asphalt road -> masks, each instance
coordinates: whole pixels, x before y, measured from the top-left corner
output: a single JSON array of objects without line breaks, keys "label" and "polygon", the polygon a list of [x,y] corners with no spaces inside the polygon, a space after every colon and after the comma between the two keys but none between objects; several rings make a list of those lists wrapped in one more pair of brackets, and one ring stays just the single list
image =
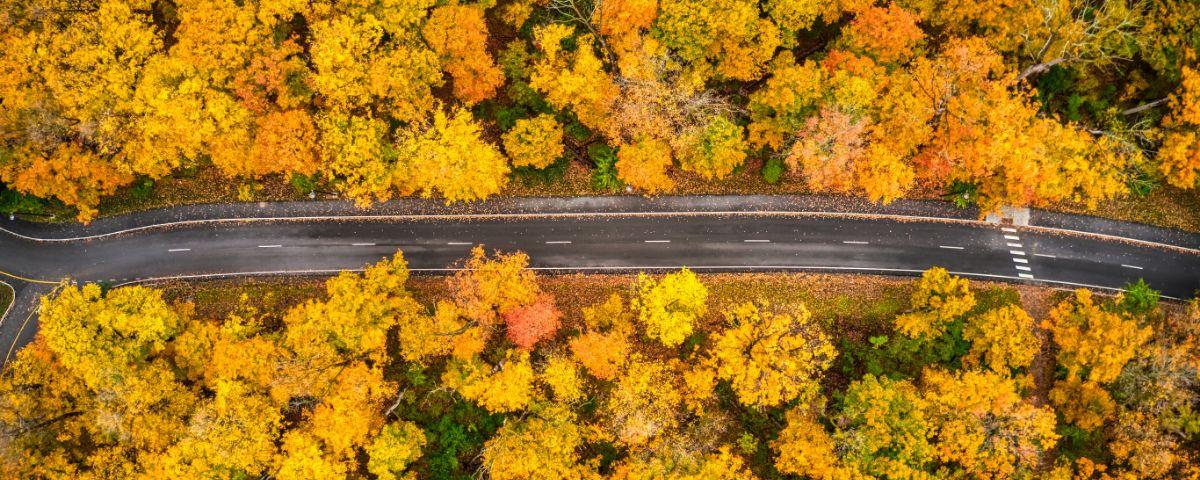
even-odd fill
[{"label": "asphalt road", "polygon": [[[413,271],[446,271],[479,243],[490,249],[526,251],[535,269],[581,271],[629,271],[688,267],[700,271],[800,270],[913,275],[935,265],[978,279],[1046,283],[1052,286],[1118,288],[1140,277],[1170,297],[1191,298],[1200,286],[1200,254],[1192,250],[1086,236],[1057,234],[1041,229],[1012,228],[974,222],[840,216],[770,214],[669,213],[638,215],[520,215],[485,218],[377,220],[361,219],[198,223],[73,241],[39,242],[0,232],[0,270],[16,276],[44,280],[108,281],[115,284],[167,277],[331,271],[359,268],[402,250]],[[32,298],[49,290],[50,286],[7,279],[17,290],[17,304],[0,327],[0,346],[28,343],[36,329]]]}]

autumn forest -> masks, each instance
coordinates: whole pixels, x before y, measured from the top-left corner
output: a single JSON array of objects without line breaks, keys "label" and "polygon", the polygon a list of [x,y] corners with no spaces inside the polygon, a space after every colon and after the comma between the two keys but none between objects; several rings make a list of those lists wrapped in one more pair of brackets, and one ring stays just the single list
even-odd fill
[{"label": "autumn forest", "polygon": [[814,193],[855,194],[883,203],[919,192],[948,192],[983,208],[1074,203],[1083,207],[1165,185],[1192,190],[1200,170],[1200,4],[1190,0],[1002,0],[521,0],[456,3],[427,0],[274,1],[192,0],[6,0],[0,13],[0,177],[7,204],[58,202],[86,221],[97,215],[103,197],[188,169],[215,168],[250,196],[260,179],[284,177],[305,190],[319,184],[364,205],[401,195],[431,196],[453,202],[502,195],[514,175],[553,170],[567,163],[587,164],[596,192],[631,187],[642,194],[670,193],[682,175],[717,181],[751,165],[769,182],[792,182]]},{"label": "autumn forest", "polygon": [[[536,276],[523,253],[488,253],[477,247],[452,277],[411,278],[401,253],[357,273],[341,273],[302,301],[276,302],[239,283],[230,309],[213,314],[196,291],[183,296],[157,288],[66,285],[43,302],[39,337],[19,352],[0,380],[0,477],[13,478],[493,479],[497,480],[636,479],[740,480],[794,478],[1025,478],[1072,479],[1196,478],[1200,422],[1196,401],[1200,378],[1200,303],[1166,304],[1144,284],[1131,285],[1126,293],[1107,297],[1084,290],[1043,294],[996,284],[980,287],[935,267],[917,279],[893,280],[887,294],[866,302],[839,295],[796,297],[794,292],[814,285],[800,277],[754,285],[757,298],[729,289],[729,281],[681,270],[620,280]],[[589,282],[609,285],[580,306],[568,299]],[[842,281],[869,290],[869,281],[840,277]]]}]

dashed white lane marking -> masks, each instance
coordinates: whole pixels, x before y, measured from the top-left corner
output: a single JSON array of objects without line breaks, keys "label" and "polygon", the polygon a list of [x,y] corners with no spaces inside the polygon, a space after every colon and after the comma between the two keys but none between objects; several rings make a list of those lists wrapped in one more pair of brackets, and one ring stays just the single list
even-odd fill
[{"label": "dashed white lane marking", "polygon": [[1036,254],[1035,252],[1034,256],[1050,258],[1058,258],[1054,255],[1046,254]]},{"label": "dashed white lane marking", "polygon": [[1030,274],[1023,273],[1019,273],[1018,275],[1020,278],[1029,279],[1034,279],[1034,276]]},{"label": "dashed white lane marking", "polygon": [[1017,236],[1013,235],[1004,235],[1004,238],[1007,240],[1011,240],[1018,241],[1021,239]]},{"label": "dashed white lane marking", "polygon": [[1132,265],[1125,264],[1121,264],[1122,267],[1133,269],[1141,270],[1144,268],[1143,267]]},{"label": "dashed white lane marking", "polygon": [[670,243],[670,240],[645,240],[644,243]]},{"label": "dashed white lane marking", "polygon": [[1027,266],[1019,265],[1017,265],[1015,266],[1017,270],[1026,271],[1031,271],[1031,268]]},{"label": "dashed white lane marking", "polygon": [[258,248],[278,248],[282,247],[282,245],[259,245]]},{"label": "dashed white lane marking", "polygon": [[173,249],[168,249],[168,252],[186,252],[192,250],[189,248],[177,248]]},{"label": "dashed white lane marking", "polygon": [[770,243],[770,240],[766,239],[745,239],[744,242],[747,243]]},{"label": "dashed white lane marking", "polygon": [[362,243],[352,243],[352,246],[373,246],[377,245],[374,243],[370,243],[364,242]]},{"label": "dashed white lane marking", "polygon": [[447,245],[470,245],[473,243],[469,242],[447,242]]},{"label": "dashed white lane marking", "polygon": [[1014,233],[1018,231],[1014,228],[1002,227],[1004,228],[1001,228],[1002,231],[1007,232]]},{"label": "dashed white lane marking", "polygon": [[955,246],[939,245],[939,248],[945,249],[960,250],[964,250],[964,247],[959,246]]},{"label": "dashed white lane marking", "polygon": [[1012,255],[1020,256],[1024,256],[1026,252],[1019,250],[1011,250],[1008,252]]},{"label": "dashed white lane marking", "polygon": [[1013,258],[1013,261],[1017,263],[1027,264],[1028,262],[1028,260],[1023,258]]},{"label": "dashed white lane marking", "polygon": [[1020,243],[1008,242],[1005,244],[1009,247],[1016,248],[1020,248],[1024,246]]},{"label": "dashed white lane marking", "polygon": [[844,245],[845,244],[866,245],[870,243],[866,241],[843,241]]},{"label": "dashed white lane marking", "polygon": [[549,244],[570,244],[573,242],[569,241],[547,241],[544,243]]}]

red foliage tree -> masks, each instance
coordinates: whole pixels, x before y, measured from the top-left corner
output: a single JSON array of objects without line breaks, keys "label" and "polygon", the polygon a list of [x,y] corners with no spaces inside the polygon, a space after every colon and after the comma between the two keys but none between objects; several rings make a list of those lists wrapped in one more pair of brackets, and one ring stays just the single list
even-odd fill
[{"label": "red foliage tree", "polygon": [[502,314],[507,326],[507,337],[518,346],[529,351],[538,341],[552,337],[559,327],[562,314],[556,307],[553,297],[547,294],[539,294],[532,303],[514,308]]}]

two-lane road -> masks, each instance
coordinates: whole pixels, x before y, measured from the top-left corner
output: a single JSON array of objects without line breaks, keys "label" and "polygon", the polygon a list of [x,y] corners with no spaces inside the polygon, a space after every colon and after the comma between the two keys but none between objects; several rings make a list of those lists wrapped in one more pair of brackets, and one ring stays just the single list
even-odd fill
[{"label": "two-lane road", "polygon": [[[204,222],[65,241],[36,241],[0,232],[0,270],[18,276],[50,280],[68,277],[82,281],[107,281],[117,284],[157,278],[300,272],[327,272],[359,268],[402,250],[414,271],[451,269],[475,244],[506,251],[521,250],[529,254],[534,269],[585,271],[628,271],[688,267],[701,271],[796,270],[915,274],[935,265],[975,278],[1116,289],[1141,277],[1170,297],[1189,298],[1200,288],[1200,256],[1193,250],[1167,247],[958,220],[936,221],[889,216],[801,215],[782,213],[699,213],[482,215],[462,217],[423,217],[312,219],[286,221]],[[12,314],[0,327],[0,341],[24,343],[35,329]]]}]

